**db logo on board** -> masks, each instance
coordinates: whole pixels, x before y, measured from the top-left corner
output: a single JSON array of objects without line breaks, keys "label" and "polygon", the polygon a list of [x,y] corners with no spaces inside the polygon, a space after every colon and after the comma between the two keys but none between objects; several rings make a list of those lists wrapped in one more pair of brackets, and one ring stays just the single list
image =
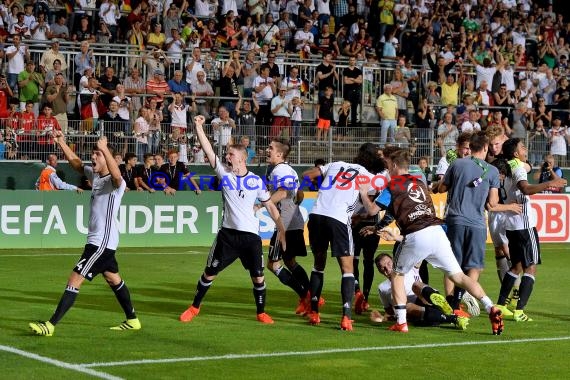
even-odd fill
[{"label": "db logo on board", "polygon": [[570,239],[570,226],[569,222],[570,210],[570,196],[559,194],[538,194],[531,197],[531,206],[536,213],[537,217],[537,229],[541,242],[568,242]]}]

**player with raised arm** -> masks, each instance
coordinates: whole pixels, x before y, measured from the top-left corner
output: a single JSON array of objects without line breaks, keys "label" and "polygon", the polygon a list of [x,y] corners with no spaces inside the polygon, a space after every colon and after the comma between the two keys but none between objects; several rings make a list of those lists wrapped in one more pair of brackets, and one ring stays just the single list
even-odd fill
[{"label": "player with raised arm", "polygon": [[391,164],[389,168],[391,179],[387,187],[372,203],[368,198],[369,184],[363,183],[360,187],[361,200],[372,216],[383,209],[394,216],[397,224],[404,238],[394,257],[394,269],[391,276],[394,311],[397,321],[389,330],[400,332],[408,332],[408,328],[406,316],[406,294],[404,288],[404,275],[418,263],[425,259],[434,266],[444,271],[452,282],[468,291],[482,303],[488,312],[492,327],[493,334],[501,334],[503,330],[503,323],[500,311],[495,306],[479,284],[464,274],[456,260],[447,237],[442,227],[443,221],[436,217],[434,206],[425,184],[409,174],[410,154],[404,150],[393,153],[390,158]]},{"label": "player with raised arm", "polygon": [[299,181],[297,173],[286,161],[291,148],[287,141],[279,139],[272,139],[266,151],[268,167],[267,178],[267,185],[270,192],[272,202],[277,205],[286,231],[287,251],[281,247],[277,238],[276,230],[271,239],[267,266],[279,279],[284,285],[288,286],[298,294],[300,298],[296,313],[305,314],[305,307],[309,293],[309,279],[305,270],[296,260],[296,256],[306,256],[307,252],[304,237],[304,220],[298,205],[302,199],[302,192],[299,188]]},{"label": "player with raised arm", "polygon": [[84,166],[82,162],[65,142],[65,138],[61,131],[54,131],[55,141],[62,150],[70,164],[76,171],[85,176],[92,184],[92,190],[87,240],[84,251],[69,277],[66,288],[52,317],[47,321],[31,322],[29,326],[35,334],[46,336],[52,336],[56,325],[73,305],[78,294],[81,286],[85,279],[91,281],[97,274],[102,274],[114,293],[126,316],[126,320],[119,325],[110,328],[114,330],[138,330],[142,327],[131,302],[129,290],[119,274],[115,254],[119,241],[119,235],[117,217],[122,197],[125,191],[126,186],[112,152],[108,146],[106,137],[102,136],[93,149],[91,157],[92,166]]},{"label": "player with raised arm", "polygon": [[245,148],[238,144],[231,144],[227,146],[226,161],[225,165],[215,154],[208,138],[203,129],[205,116],[199,115],[194,118],[197,136],[205,154],[220,180],[223,202],[223,211],[222,224],[210,251],[204,271],[198,283],[194,299],[189,308],[179,316],[181,322],[190,322],[200,311],[200,305],[206,293],[219,273],[239,258],[245,269],[249,270],[253,285],[253,292],[257,310],[257,320],[262,323],[272,324],[273,320],[265,311],[266,288],[263,272],[263,258],[262,243],[259,234],[259,220],[255,217],[254,206],[258,199],[265,208],[277,226],[277,239],[286,251],[285,229],[277,208],[271,199],[270,193],[266,190],[262,179],[248,170],[246,166],[247,154]]},{"label": "player with raised arm", "polygon": [[[377,154],[378,148],[374,144],[366,143],[359,148],[359,152],[353,163],[339,161],[312,168],[303,173],[303,177],[311,181],[322,175],[324,179],[320,187],[315,204],[309,216],[308,228],[309,232],[309,239],[314,258],[314,264],[310,279],[310,295],[311,293],[309,324],[316,325],[320,323],[319,302],[323,286],[324,271],[326,263],[326,253],[330,244],[332,257],[336,258],[339,264],[342,276],[341,285],[342,310],[343,314],[340,325],[340,329],[349,331],[353,329],[351,316],[352,301],[355,291],[355,280],[353,269],[354,246],[352,241],[351,218],[358,205],[359,199],[359,182],[371,182],[376,179],[372,175],[384,171],[384,162]],[[374,186],[381,187],[383,183],[379,183]]]},{"label": "player with raised arm", "polygon": [[541,263],[539,236],[536,227],[536,217],[531,210],[529,196],[540,192],[551,186],[556,187],[566,186],[567,181],[557,176],[553,180],[537,184],[529,184],[527,178],[527,171],[524,164],[527,159],[527,149],[522,140],[517,138],[512,138],[503,143],[503,155],[508,160],[511,170],[511,177],[505,177],[506,203],[516,202],[522,205],[522,212],[518,214],[508,214],[506,222],[506,235],[508,240],[511,263],[511,268],[503,278],[497,303],[502,312],[507,314],[506,301],[517,279],[522,271],[522,277],[519,289],[519,298],[515,310],[509,317],[518,322],[533,321],[523,312],[534,287],[537,265]]}]

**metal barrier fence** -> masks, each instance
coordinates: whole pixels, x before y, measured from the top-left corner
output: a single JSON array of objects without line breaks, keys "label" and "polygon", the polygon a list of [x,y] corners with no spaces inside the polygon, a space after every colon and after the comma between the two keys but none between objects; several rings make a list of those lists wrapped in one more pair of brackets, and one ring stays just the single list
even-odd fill
[{"label": "metal barrier fence", "polygon": [[[291,137],[291,129],[287,128],[276,130],[269,126],[255,126],[253,130],[239,125],[234,129],[223,126],[216,128],[210,124],[204,127],[217,153],[222,158],[225,153],[225,146],[231,142],[239,143],[243,136],[249,137],[249,145],[253,158],[250,164],[265,164],[265,151],[272,137],[279,137],[287,139],[291,142],[292,150],[288,159],[292,164],[312,165],[316,159],[323,159],[328,162],[342,160],[351,162],[357,154],[359,146],[366,142],[380,144],[380,126],[376,124],[360,127],[353,127],[343,130],[333,126],[320,142],[316,137],[316,127],[314,123],[300,125],[298,137]],[[90,161],[92,147],[102,133],[107,137],[118,153],[123,156],[128,152],[135,153],[141,162],[144,153],[159,153],[166,156],[172,150],[179,152],[180,160],[192,163],[205,163],[205,158],[194,131],[191,126],[185,130],[173,128],[168,124],[162,124],[161,129],[144,134],[135,135],[128,123],[107,122],[94,120],[88,121],[68,120],[66,139],[69,145],[82,160]],[[21,126],[7,126],[3,122],[0,131],[0,160],[44,160],[48,154],[57,154],[60,159],[64,159],[60,150],[55,146],[51,133],[51,129],[37,130],[33,128],[24,130]],[[455,147],[454,143],[438,145],[437,128],[405,128],[396,130],[393,141],[390,136],[386,145],[394,145],[410,150],[413,165],[422,157],[427,158],[429,165],[435,165],[447,149]],[[532,132],[527,132],[527,138],[529,142],[529,158],[532,164],[541,163],[544,155],[549,153],[549,147],[547,143],[541,145],[532,142],[529,138]],[[566,164],[565,159],[560,165]]]}]

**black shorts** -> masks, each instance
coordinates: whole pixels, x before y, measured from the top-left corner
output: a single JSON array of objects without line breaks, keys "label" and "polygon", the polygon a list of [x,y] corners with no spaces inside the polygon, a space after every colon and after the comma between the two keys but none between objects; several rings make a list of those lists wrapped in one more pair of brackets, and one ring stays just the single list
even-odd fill
[{"label": "black shorts", "polygon": [[115,256],[115,250],[99,247],[92,244],[86,244],[82,256],[74,268],[73,271],[81,275],[86,279],[90,281],[99,274],[105,272],[118,273],[119,269]]},{"label": "black shorts", "polygon": [[375,234],[370,235],[366,236],[361,236],[360,231],[362,228],[375,225],[374,222],[367,222],[363,223],[359,223],[352,228],[352,233],[354,244],[354,253],[355,257],[359,257],[361,250],[365,257],[372,255],[373,256],[377,249],[379,244],[380,239],[379,235]]},{"label": "black shorts", "polygon": [[523,268],[527,268],[532,265],[536,265],[541,264],[541,260],[539,240],[538,234],[536,229],[534,226],[533,228],[521,230],[507,230],[506,234],[508,241],[510,256],[511,261],[513,265],[520,263],[522,263]]},{"label": "black shorts", "polygon": [[276,241],[277,233],[275,230],[270,241],[270,245],[268,257],[269,261],[289,260],[299,256],[307,256],[307,252],[305,242],[303,230],[290,230],[292,231],[287,231],[285,236],[286,240],[287,250],[283,251],[279,241]]},{"label": "black shorts", "polygon": [[209,253],[205,270],[205,273],[210,276],[216,275],[239,258],[244,268],[250,272],[251,277],[259,277],[263,276],[263,272],[264,264],[261,238],[257,234],[225,228],[222,228],[218,233]]},{"label": "black shorts", "polygon": [[313,254],[318,253],[326,253],[330,242],[331,250],[331,256],[336,257],[353,256],[353,248],[352,233],[350,225],[345,224],[333,218],[327,216],[315,214],[310,214],[308,224],[309,238],[310,244]]}]

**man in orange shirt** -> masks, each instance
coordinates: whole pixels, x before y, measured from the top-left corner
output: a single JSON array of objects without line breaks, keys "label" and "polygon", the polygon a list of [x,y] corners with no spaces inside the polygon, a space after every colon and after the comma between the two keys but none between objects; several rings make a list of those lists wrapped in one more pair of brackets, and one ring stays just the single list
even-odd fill
[{"label": "man in orange shirt", "polygon": [[42,191],[65,190],[73,190],[79,193],[83,193],[83,190],[74,185],[69,184],[65,182],[59,178],[56,172],[56,168],[58,163],[56,154],[50,154],[46,161],[47,165],[42,171],[38,179],[35,184],[36,190]]}]

